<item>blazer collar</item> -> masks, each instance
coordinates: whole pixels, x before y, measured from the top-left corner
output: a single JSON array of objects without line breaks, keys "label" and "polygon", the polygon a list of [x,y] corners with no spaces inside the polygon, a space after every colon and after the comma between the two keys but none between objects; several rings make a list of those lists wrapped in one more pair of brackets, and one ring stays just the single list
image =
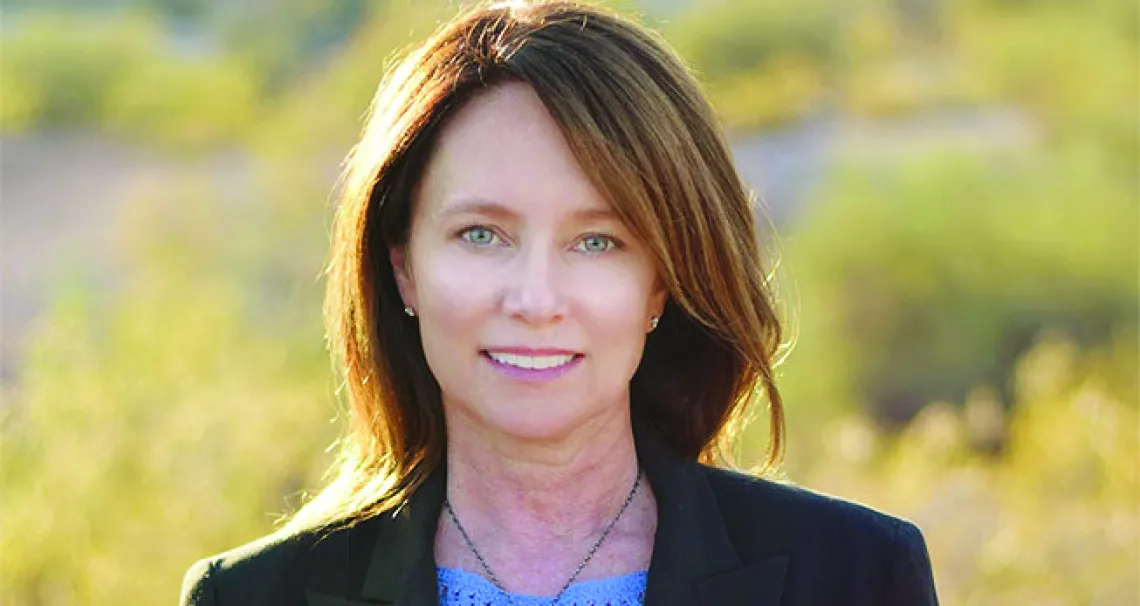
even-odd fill
[{"label": "blazer collar", "polygon": [[649,606],[714,605],[731,606],[735,605],[776,606],[780,601],[787,562],[783,556],[752,563],[742,562],[731,540],[714,493],[707,479],[707,468],[694,461],[676,456],[658,432],[647,426],[634,425],[639,459],[654,491],[658,508],[658,524],[648,579],[645,604]]},{"label": "blazer collar", "polygon": [[446,465],[441,463],[397,512],[381,514],[391,518],[388,524],[381,524],[362,588],[362,597],[382,603],[391,603],[403,606],[437,606],[438,594],[434,547],[437,525],[446,493]]},{"label": "blazer collar", "polygon": [[[788,561],[786,557],[776,557],[754,562],[742,562],[734,548],[703,465],[675,455],[655,430],[637,422],[634,429],[639,460],[654,491],[658,507],[658,522],[647,585],[645,602],[646,606],[737,605],[777,606],[780,600]],[[395,603],[404,606],[436,606],[438,598],[434,553],[436,528],[446,491],[446,464],[441,464],[397,513],[384,513],[388,523],[377,524],[378,533],[362,585],[362,597],[375,603]]]}]

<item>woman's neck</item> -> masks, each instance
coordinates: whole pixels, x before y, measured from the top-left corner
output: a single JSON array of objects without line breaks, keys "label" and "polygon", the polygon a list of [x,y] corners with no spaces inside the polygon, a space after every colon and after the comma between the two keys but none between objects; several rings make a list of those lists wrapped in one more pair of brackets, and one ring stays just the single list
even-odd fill
[{"label": "woman's neck", "polygon": [[[462,511],[472,524],[485,523],[511,535],[554,534],[581,532],[587,534],[611,520],[638,474],[637,457],[628,414],[619,419],[608,419],[580,428],[557,440],[518,440],[478,426],[448,427],[448,497],[455,508]],[[464,420],[454,419],[457,424],[464,424]]]},{"label": "woman's neck", "polygon": [[[602,419],[554,441],[514,440],[462,419],[448,418],[448,500],[476,548],[506,584],[540,591],[567,578],[618,513],[640,473],[629,415],[625,414],[619,419]],[[584,578],[632,572],[647,565],[656,521],[656,509],[650,488],[643,479],[637,493],[606,543],[614,545],[599,551],[599,560]],[[441,562],[483,573],[448,516],[443,514],[436,547],[443,550]],[[545,583],[530,583],[526,579],[546,579]]]}]

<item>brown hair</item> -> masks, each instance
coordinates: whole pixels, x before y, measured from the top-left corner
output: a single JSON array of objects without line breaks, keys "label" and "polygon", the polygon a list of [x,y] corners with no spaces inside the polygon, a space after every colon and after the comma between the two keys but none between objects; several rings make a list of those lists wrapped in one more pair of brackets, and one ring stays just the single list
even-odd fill
[{"label": "brown hair", "polygon": [[414,190],[442,124],[462,103],[499,82],[520,80],[533,88],[559,126],[577,160],[628,227],[651,250],[670,295],[659,327],[648,336],[644,356],[631,382],[632,416],[657,428],[678,455],[710,462],[728,459],[728,449],[750,403],[766,394],[771,428],[767,467],[778,464],[783,448],[783,412],[773,375],[774,359],[781,342],[781,327],[773,306],[770,279],[762,264],[753,199],[739,178],[715,116],[690,72],[657,35],[615,14],[574,2],[502,3],[474,8],[458,16],[402,61],[380,85],[362,139],[350,156],[334,226],[329,264],[325,312],[331,353],[343,372],[351,422],[333,481],[293,517],[287,530],[353,522],[400,505],[441,460],[446,448],[440,389],[426,362],[416,323],[405,316],[388,253],[388,247],[407,243]]}]

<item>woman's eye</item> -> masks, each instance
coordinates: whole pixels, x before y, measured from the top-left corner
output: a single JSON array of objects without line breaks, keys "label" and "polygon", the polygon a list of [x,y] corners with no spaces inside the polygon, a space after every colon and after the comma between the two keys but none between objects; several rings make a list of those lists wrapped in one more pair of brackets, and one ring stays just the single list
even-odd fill
[{"label": "woman's eye", "polygon": [[579,242],[578,249],[591,254],[596,254],[608,252],[616,247],[616,243],[612,238],[602,235],[591,235],[584,238]]},{"label": "woman's eye", "polygon": [[461,232],[460,237],[464,240],[472,244],[479,245],[489,245],[495,243],[497,237],[492,230],[484,227],[475,226],[466,229]]}]

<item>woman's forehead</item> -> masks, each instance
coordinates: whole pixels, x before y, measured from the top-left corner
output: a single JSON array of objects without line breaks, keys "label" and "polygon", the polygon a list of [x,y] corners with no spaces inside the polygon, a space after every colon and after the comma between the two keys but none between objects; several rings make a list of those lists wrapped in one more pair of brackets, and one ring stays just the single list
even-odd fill
[{"label": "woman's forehead", "polygon": [[531,88],[524,84],[510,83],[497,86],[469,100],[445,125],[426,167],[417,202],[436,216],[478,212],[521,215],[538,212],[553,212],[597,219],[612,215],[612,209],[579,164],[556,122]]}]

